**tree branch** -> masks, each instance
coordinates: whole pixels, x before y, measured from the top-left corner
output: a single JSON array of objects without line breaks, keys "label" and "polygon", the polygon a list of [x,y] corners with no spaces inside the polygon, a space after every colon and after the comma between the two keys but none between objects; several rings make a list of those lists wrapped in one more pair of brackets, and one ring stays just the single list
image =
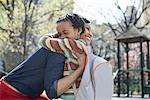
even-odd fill
[{"label": "tree branch", "polygon": [[[144,12],[149,8],[150,8],[150,2],[148,2],[148,3],[145,7],[143,3],[143,7],[142,11],[133,24],[134,25],[136,25],[139,20]],[[143,1],[144,3],[144,0]]]},{"label": "tree branch", "polygon": [[132,6],[131,11],[130,19],[129,20],[129,24],[133,22],[134,20],[134,13],[135,9],[134,6]]},{"label": "tree branch", "polygon": [[5,40],[4,39],[0,37],[0,42],[1,40],[4,44]]},{"label": "tree branch", "polygon": [[15,4],[14,5],[15,1],[16,0],[12,0],[11,4],[12,8],[12,10],[14,10]]},{"label": "tree branch", "polygon": [[128,27],[127,19],[125,14],[121,8],[120,5],[119,6],[116,2],[115,5],[118,9],[119,10],[121,11],[123,15],[124,21],[123,21],[126,27]]},{"label": "tree branch", "polygon": [[150,22],[150,21],[147,21],[144,25],[140,27],[136,27],[136,28],[141,30],[142,31]]},{"label": "tree branch", "polygon": [[114,34],[116,36],[117,36],[116,29],[113,28],[112,23],[111,25],[108,21],[108,25]]},{"label": "tree branch", "polygon": [[1,0],[0,3],[3,7],[5,10],[9,11],[9,10],[4,4]]},{"label": "tree branch", "polygon": [[116,21],[118,26],[120,27],[120,28],[124,33],[124,28],[123,30],[124,27],[120,24],[118,20],[114,15],[113,12],[112,14]]},{"label": "tree branch", "polygon": [[5,32],[11,32],[12,34],[13,31],[9,29],[6,29],[2,27],[0,27],[0,31],[1,30]]}]

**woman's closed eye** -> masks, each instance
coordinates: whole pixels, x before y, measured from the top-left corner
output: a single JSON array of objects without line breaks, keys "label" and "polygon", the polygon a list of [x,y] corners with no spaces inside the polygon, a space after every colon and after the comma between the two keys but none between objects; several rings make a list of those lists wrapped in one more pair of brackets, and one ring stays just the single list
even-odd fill
[{"label": "woman's closed eye", "polygon": [[90,27],[84,27],[89,31],[90,31]]}]

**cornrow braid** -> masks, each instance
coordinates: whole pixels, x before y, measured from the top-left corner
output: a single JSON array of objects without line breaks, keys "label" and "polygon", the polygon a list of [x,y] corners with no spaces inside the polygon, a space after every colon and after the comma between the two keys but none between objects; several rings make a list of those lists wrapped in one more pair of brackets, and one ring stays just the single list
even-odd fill
[{"label": "cornrow braid", "polygon": [[67,14],[66,17],[68,19],[73,23],[74,28],[80,28],[84,27],[84,23],[85,24],[81,17],[79,15],[75,14],[71,15]]},{"label": "cornrow braid", "polygon": [[58,23],[65,21],[70,21],[71,22],[73,27],[79,30],[82,29],[83,32],[85,22],[84,21],[82,18],[83,17],[78,16],[80,15],[74,14],[67,14],[63,17],[61,17],[55,22]]},{"label": "cornrow braid", "polygon": [[79,30],[82,29],[81,34],[83,34],[85,30],[84,26],[86,23],[90,23],[90,21],[85,18],[82,17],[77,14],[67,14],[63,17],[61,17],[55,22],[58,23],[65,21],[70,21],[71,22],[73,27]]}]

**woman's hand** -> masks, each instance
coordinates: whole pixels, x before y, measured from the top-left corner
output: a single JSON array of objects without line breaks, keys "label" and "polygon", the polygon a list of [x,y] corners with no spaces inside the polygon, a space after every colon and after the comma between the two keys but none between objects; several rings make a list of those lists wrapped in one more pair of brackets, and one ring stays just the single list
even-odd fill
[{"label": "woman's hand", "polygon": [[85,67],[86,57],[85,53],[80,54],[78,53],[74,53],[76,54],[79,65],[79,68],[83,70]]}]

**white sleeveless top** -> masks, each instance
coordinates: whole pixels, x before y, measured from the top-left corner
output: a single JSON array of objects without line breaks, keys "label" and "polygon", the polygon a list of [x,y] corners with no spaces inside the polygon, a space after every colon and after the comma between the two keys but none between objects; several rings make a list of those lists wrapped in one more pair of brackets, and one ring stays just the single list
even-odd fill
[{"label": "white sleeveless top", "polygon": [[100,57],[92,54],[93,53],[89,53],[88,56],[88,64],[85,69],[83,74],[79,89],[77,91],[75,96],[75,100],[110,100],[112,99],[113,89],[113,82],[112,67],[107,61]]}]

